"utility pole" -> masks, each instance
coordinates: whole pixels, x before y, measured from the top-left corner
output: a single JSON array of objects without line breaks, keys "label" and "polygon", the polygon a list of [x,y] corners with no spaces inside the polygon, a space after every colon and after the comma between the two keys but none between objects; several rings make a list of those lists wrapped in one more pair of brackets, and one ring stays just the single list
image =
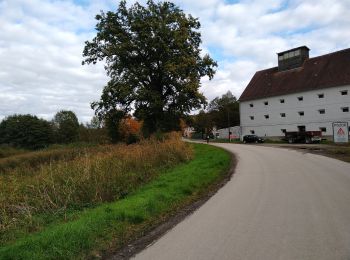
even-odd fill
[{"label": "utility pole", "polygon": [[229,110],[229,108],[227,112],[228,120],[228,132],[229,142],[231,142],[231,136],[230,125],[230,121]]}]

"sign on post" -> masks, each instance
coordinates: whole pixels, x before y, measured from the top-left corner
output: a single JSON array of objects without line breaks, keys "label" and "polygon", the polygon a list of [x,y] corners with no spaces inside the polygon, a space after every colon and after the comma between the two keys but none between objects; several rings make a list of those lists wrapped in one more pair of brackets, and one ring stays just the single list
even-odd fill
[{"label": "sign on post", "polygon": [[333,139],[335,143],[348,143],[349,139],[349,134],[348,123],[346,122],[334,122],[333,125]]}]

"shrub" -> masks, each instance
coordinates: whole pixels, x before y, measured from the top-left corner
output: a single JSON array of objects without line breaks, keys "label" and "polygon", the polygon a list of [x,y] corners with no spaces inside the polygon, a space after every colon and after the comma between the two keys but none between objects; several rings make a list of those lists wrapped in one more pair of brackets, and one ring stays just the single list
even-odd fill
[{"label": "shrub", "polygon": [[35,117],[37,116],[27,115],[16,115],[10,116],[4,119],[0,124],[0,144],[6,144],[24,148],[33,149],[37,149],[42,148],[47,146],[53,142],[53,133],[51,124],[45,120]]}]

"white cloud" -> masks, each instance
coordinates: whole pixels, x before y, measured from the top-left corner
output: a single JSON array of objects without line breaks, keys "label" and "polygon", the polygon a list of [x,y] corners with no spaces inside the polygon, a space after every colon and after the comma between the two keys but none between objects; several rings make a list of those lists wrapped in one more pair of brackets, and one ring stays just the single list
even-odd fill
[{"label": "white cloud", "polygon": [[[7,115],[18,113],[31,113],[50,119],[59,109],[70,109],[77,113],[81,121],[88,121],[94,112],[90,108],[90,102],[98,99],[107,80],[102,64],[95,66],[81,66],[82,52],[85,40],[91,39],[94,35],[93,30],[95,23],[94,17],[101,10],[115,10],[117,2],[113,0],[92,0],[81,5],[71,0],[64,1],[54,0],[50,1],[42,0],[0,0],[0,119]],[[174,1],[185,11],[200,19],[203,44],[203,52],[209,52],[218,62],[219,66],[214,80],[203,79],[201,91],[210,99],[223,94],[229,90],[238,97],[253,75],[255,71],[277,65],[276,52],[305,44],[310,48],[312,57],[348,47],[350,17],[347,13],[350,7],[350,2],[346,0],[297,0],[293,1],[279,0],[244,0],[232,3],[224,0],[205,0],[201,1],[183,0]],[[128,1],[129,5],[135,1]]]}]

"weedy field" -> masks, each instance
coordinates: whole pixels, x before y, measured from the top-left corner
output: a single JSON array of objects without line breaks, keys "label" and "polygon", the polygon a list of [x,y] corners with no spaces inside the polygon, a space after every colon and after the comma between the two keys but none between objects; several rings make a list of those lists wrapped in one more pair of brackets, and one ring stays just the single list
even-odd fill
[{"label": "weedy field", "polygon": [[133,238],[141,235],[151,226],[156,225],[204,192],[207,187],[221,179],[229,168],[231,157],[227,152],[221,149],[204,145],[183,143],[177,134],[170,134],[162,140],[154,139],[131,145],[109,145],[86,147],[66,147],[35,152],[23,151],[0,159],[1,171],[0,178],[0,259],[30,259],[65,258],[71,259],[91,257],[97,252],[107,250],[116,250]]},{"label": "weedy field", "polygon": [[155,177],[160,170],[188,160],[192,157],[192,149],[175,136],[170,136],[164,141],[151,140],[128,146],[122,144],[77,148],[73,147],[15,154],[0,159],[0,240],[2,244],[17,238],[24,234],[37,231],[54,220],[61,219],[66,221],[69,213],[106,202],[114,201],[124,197],[130,192]]}]

